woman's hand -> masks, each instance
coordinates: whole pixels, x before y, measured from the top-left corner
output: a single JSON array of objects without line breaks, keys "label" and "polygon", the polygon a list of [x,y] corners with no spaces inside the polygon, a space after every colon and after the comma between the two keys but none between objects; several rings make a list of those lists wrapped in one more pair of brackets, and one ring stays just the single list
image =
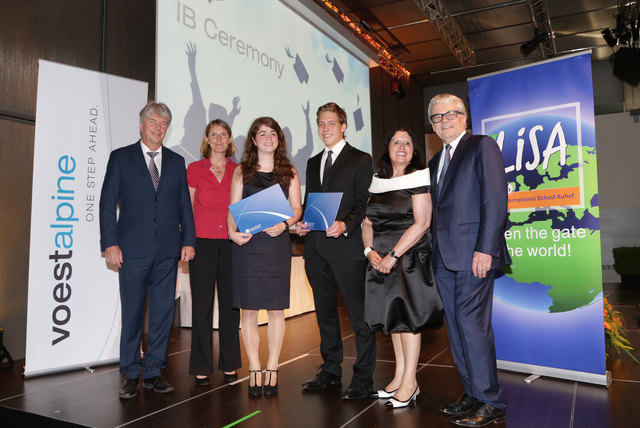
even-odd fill
[{"label": "woman's hand", "polygon": [[236,245],[241,246],[247,243],[251,239],[252,235],[248,233],[244,233],[237,231],[231,231],[233,232],[229,232],[229,239],[235,243]]},{"label": "woman's hand", "polygon": [[390,273],[397,261],[394,257],[387,255],[383,258],[374,250],[372,250],[367,254],[367,258],[373,268],[381,273],[386,274]]},{"label": "woman's hand", "polygon": [[266,233],[271,237],[276,237],[285,232],[288,228],[289,227],[285,226],[285,222],[283,221],[263,230]]},{"label": "woman's hand", "polygon": [[384,274],[389,274],[391,271],[395,266],[398,260],[395,258],[387,254],[381,261],[378,265],[378,269],[377,270]]},{"label": "woman's hand", "polygon": [[379,270],[379,266],[382,260],[382,257],[378,254],[376,250],[373,249],[368,252],[367,257],[371,265],[375,270]]}]

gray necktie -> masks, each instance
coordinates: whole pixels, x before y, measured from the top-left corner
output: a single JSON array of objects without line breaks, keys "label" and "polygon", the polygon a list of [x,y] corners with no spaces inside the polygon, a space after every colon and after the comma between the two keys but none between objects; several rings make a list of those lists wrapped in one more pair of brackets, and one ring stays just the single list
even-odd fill
[{"label": "gray necktie", "polygon": [[157,191],[159,180],[159,171],[156,164],[154,160],[154,157],[159,153],[157,152],[147,152],[147,154],[150,158],[149,164],[148,166],[154,187]]},{"label": "gray necktie", "polygon": [[442,170],[440,174],[440,176],[437,183],[437,191],[439,195],[440,193],[442,188],[442,184],[444,181],[445,175],[449,165],[451,157],[450,154],[451,145],[446,143],[445,148],[445,156]]},{"label": "gray necktie", "polygon": [[323,173],[323,183],[325,182],[328,174],[327,173],[329,169],[332,165],[332,150],[329,150],[327,153],[327,158],[325,162]]}]

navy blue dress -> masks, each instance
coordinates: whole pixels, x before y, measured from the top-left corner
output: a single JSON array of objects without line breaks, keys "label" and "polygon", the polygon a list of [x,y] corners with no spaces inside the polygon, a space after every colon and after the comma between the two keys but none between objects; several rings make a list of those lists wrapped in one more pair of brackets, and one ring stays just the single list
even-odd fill
[{"label": "navy blue dress", "polygon": [[[234,292],[233,305],[236,308],[256,310],[262,309],[271,310],[280,310],[289,308],[290,303],[291,249],[291,240],[288,230],[274,238],[263,232],[258,233],[242,246],[232,244],[232,271]],[[273,174],[258,171],[250,182],[244,185],[242,199],[252,195],[273,185]],[[288,198],[288,189],[283,188],[284,195]]]}]

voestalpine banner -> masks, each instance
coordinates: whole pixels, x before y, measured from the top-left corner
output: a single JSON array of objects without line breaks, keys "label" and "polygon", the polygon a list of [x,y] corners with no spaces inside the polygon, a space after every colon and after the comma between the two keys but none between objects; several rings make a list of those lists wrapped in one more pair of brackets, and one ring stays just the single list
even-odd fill
[{"label": "voestalpine banner", "polygon": [[502,149],[509,188],[509,212],[506,237],[513,264],[495,283],[493,317],[497,358],[500,368],[606,385],[606,378],[598,191],[592,83],[590,53],[564,57],[469,80],[470,107],[474,133],[491,135]]},{"label": "voestalpine banner", "polygon": [[29,272],[25,377],[29,376],[117,361],[119,354],[120,318],[119,291],[117,273],[109,269],[100,251],[98,207],[100,192],[110,150],[135,142],[139,137],[138,114],[147,101],[147,83],[117,77],[41,60],[39,66],[34,155]]}]

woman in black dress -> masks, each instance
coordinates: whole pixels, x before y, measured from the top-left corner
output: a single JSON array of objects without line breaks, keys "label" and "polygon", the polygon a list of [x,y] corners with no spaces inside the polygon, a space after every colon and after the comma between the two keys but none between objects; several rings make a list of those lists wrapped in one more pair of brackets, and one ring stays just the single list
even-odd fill
[{"label": "woman in black dress", "polygon": [[372,182],[362,232],[365,254],[368,260],[365,300],[365,320],[372,329],[391,334],[396,362],[395,376],[385,387],[377,392],[377,397],[389,399],[384,405],[392,408],[405,407],[416,398],[420,391],[417,383],[416,374],[421,342],[421,330],[428,327],[440,327],[442,323],[442,304],[434,283],[430,260],[431,252],[430,238],[426,233],[430,225],[432,208],[429,192],[430,183],[428,169],[424,169],[414,145],[414,134],[408,129],[397,129],[386,140],[387,150],[379,162],[379,169]]},{"label": "woman in black dress", "polygon": [[[248,132],[241,164],[235,168],[232,180],[230,200],[231,204],[276,184],[280,185],[292,208],[294,216],[254,235],[238,231],[232,216],[228,215],[229,238],[236,244],[232,248],[232,272],[234,288],[234,307],[242,309],[241,331],[249,362],[250,375],[249,394],[255,396],[263,394],[270,395],[277,393],[278,362],[285,331],[284,310],[289,307],[291,261],[291,244],[288,229],[298,221],[302,213],[299,176],[287,157],[286,142],[281,128],[273,118],[261,117],[254,121]],[[268,341],[269,355],[266,367],[265,383],[263,387],[261,366],[258,353],[259,347],[258,312],[262,308],[268,312]]]}]

